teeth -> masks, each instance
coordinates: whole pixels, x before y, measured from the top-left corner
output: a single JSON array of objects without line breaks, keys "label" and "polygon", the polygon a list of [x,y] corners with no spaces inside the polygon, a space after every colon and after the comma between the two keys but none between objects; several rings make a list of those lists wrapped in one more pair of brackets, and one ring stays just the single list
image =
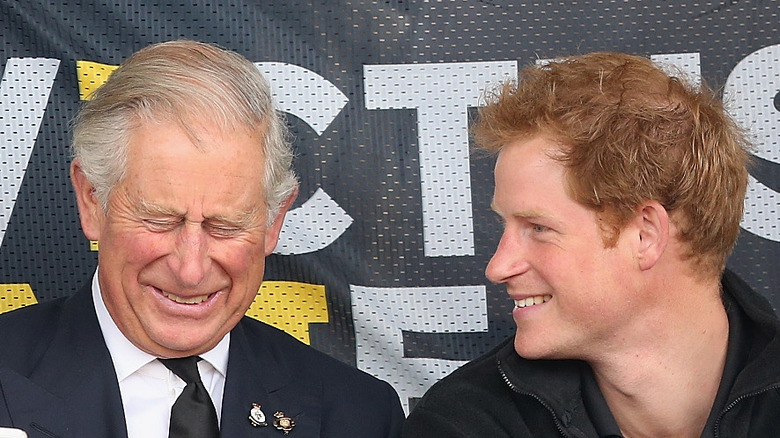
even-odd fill
[{"label": "teeth", "polygon": [[167,292],[161,291],[164,296],[175,302],[182,304],[198,304],[203,302],[208,299],[209,295],[205,295],[187,298],[183,298]]},{"label": "teeth", "polygon": [[550,295],[540,295],[538,296],[529,297],[522,299],[518,300],[514,300],[515,307],[522,308],[544,303],[550,300],[553,297]]}]

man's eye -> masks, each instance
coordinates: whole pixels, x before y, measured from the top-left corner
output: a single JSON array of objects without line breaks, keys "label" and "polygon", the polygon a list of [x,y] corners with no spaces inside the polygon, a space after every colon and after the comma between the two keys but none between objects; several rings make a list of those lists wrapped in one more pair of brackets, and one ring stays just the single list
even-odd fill
[{"label": "man's eye", "polygon": [[174,221],[154,220],[150,220],[146,219],[148,220],[143,220],[143,222],[148,229],[155,232],[160,232],[167,231],[171,230],[177,226],[179,222]]},{"label": "man's eye", "polygon": [[217,226],[209,226],[209,230],[211,234],[217,237],[230,237],[234,236],[243,230],[237,227]]},{"label": "man's eye", "polygon": [[534,232],[540,233],[549,230],[549,228],[545,226],[537,224],[532,224],[532,228]]}]

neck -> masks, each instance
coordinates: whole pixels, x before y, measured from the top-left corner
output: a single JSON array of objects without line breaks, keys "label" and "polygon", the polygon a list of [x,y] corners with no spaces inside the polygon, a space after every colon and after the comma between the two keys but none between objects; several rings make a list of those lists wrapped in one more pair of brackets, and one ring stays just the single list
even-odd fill
[{"label": "neck", "polygon": [[[717,394],[724,367],[728,344],[728,320],[718,292],[718,284],[705,290],[684,290],[674,296],[673,311],[665,310],[647,318],[641,317],[647,324],[637,332],[626,336],[637,341],[624,343],[632,348],[618,349],[590,362],[599,386],[619,426],[626,437],[700,437]],[[684,305],[678,301],[685,299]]]}]

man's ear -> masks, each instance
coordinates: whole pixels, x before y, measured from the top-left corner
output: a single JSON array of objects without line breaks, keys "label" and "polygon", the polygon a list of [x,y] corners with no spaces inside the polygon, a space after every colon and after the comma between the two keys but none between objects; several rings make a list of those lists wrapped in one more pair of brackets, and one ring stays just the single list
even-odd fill
[{"label": "man's ear", "polygon": [[265,255],[268,256],[273,252],[278,242],[278,240],[285,217],[287,212],[298,195],[298,188],[294,192],[284,200],[280,207],[272,224],[266,229],[265,236]]},{"label": "man's ear", "polygon": [[661,204],[656,201],[647,201],[637,207],[635,220],[638,227],[639,235],[637,250],[637,255],[640,269],[645,270],[652,268],[658,261],[664,253],[669,242],[670,230],[670,223],[668,211]]},{"label": "man's ear", "polygon": [[79,160],[75,159],[71,165],[70,174],[75,193],[80,220],[84,235],[89,239],[95,241],[99,240],[102,224],[105,217],[105,212],[95,196],[94,189],[84,173]]}]

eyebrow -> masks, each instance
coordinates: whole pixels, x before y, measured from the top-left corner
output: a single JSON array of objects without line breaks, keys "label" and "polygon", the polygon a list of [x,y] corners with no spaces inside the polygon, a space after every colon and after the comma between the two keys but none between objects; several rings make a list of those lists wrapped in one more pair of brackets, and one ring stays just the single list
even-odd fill
[{"label": "eyebrow", "polygon": [[[516,212],[510,215],[513,217],[525,218],[529,219],[540,218],[544,218],[553,219],[548,215],[535,210],[524,210],[522,211]],[[500,215],[501,215],[495,203],[495,201],[491,201],[490,208],[495,212]]]},{"label": "eyebrow", "polygon": [[140,199],[137,204],[137,208],[140,213],[158,216],[172,216],[183,217],[184,214],[168,208],[152,203],[148,202],[144,199]]},{"label": "eyebrow", "polygon": [[513,212],[507,216],[498,211],[494,202],[491,202],[491,209],[503,219],[501,220],[506,220],[509,218],[519,219],[535,223],[539,223],[560,230],[566,229],[565,222],[560,219],[560,217],[556,217],[548,213],[544,213],[538,210],[534,210],[530,209]]},{"label": "eyebrow", "polygon": [[218,215],[205,218],[205,222],[216,223],[220,223],[245,229],[248,228],[257,222],[261,222],[259,213],[259,209],[256,208],[248,211],[242,211],[232,217]]}]

